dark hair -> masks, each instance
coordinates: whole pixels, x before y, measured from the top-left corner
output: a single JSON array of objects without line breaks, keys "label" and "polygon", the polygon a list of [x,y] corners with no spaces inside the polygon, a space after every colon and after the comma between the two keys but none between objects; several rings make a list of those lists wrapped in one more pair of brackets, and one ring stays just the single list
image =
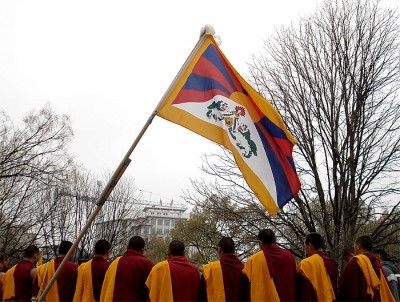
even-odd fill
[{"label": "dark hair", "polygon": [[104,255],[111,249],[111,245],[107,240],[101,239],[95,243],[95,247],[94,250],[95,254],[100,255]]},{"label": "dark hair", "polygon": [[324,242],[322,237],[319,233],[313,232],[306,235],[305,242],[306,244],[310,244],[311,243],[316,250],[321,249],[324,247]]},{"label": "dark hair", "polygon": [[357,243],[355,244],[360,244],[361,246],[364,250],[369,252],[372,251],[373,246],[372,239],[368,236],[360,236],[362,237],[358,237],[355,242]]},{"label": "dark hair", "polygon": [[352,247],[348,247],[343,250],[343,254],[342,255],[344,259],[345,257],[345,259],[353,256],[354,254],[354,248]]},{"label": "dark hair", "polygon": [[35,245],[31,245],[27,247],[24,251],[24,257],[28,258],[32,258],[34,255],[39,253],[39,249]]},{"label": "dark hair", "polygon": [[224,237],[222,238],[221,238],[218,244],[218,247],[222,250],[224,254],[233,254],[235,251],[235,246],[234,242],[231,237]]},{"label": "dark hair", "polygon": [[129,240],[128,247],[129,249],[133,249],[137,251],[141,251],[145,246],[145,242],[143,238],[139,236],[134,236]]},{"label": "dark hair", "polygon": [[385,250],[380,248],[376,248],[378,249],[374,249],[372,253],[376,255],[379,255],[382,261],[388,261],[389,259],[389,257]]},{"label": "dark hair", "polygon": [[260,231],[257,237],[262,243],[266,245],[270,244],[274,244],[276,242],[276,238],[274,233],[272,230],[268,229],[264,229]]},{"label": "dark hair", "polygon": [[72,242],[68,241],[62,241],[59,246],[58,253],[59,251],[59,255],[66,255],[72,246],[73,245]]},{"label": "dark hair", "polygon": [[170,252],[172,256],[183,256],[185,251],[185,248],[184,243],[178,240],[173,240],[169,245],[169,252]]},{"label": "dark hair", "polygon": [[2,261],[8,260],[9,256],[8,258],[8,255],[2,252],[0,252],[0,262],[4,262]]}]

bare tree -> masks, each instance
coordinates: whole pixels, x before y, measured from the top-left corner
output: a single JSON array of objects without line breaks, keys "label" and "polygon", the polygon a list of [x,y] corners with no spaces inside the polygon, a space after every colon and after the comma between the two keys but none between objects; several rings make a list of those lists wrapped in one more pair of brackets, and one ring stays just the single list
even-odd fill
[{"label": "bare tree", "polygon": [[[48,105],[37,112],[33,111],[24,118],[21,125],[15,126],[5,112],[0,114],[0,250],[17,259],[27,245],[34,243],[42,248],[45,258],[50,258],[56,255],[60,240],[74,241],[95,208],[95,204],[102,188],[98,186],[98,178],[75,163],[68,153],[68,142],[73,138],[68,116],[57,116]],[[113,246],[114,256],[119,254],[126,248],[127,238],[133,231],[132,222],[141,210],[138,206],[138,195],[132,180],[124,176],[115,188],[92,227],[86,232],[79,244],[75,257],[79,259],[89,258],[96,239],[108,239]],[[104,175],[104,179],[110,179],[110,173]]]},{"label": "bare tree", "polygon": [[[138,218],[142,213],[143,208],[139,197],[139,193],[134,185],[134,180],[127,176],[123,176],[119,181],[109,198],[104,205],[101,212],[95,220],[95,235],[96,239],[106,239],[112,244],[112,258],[122,254],[125,252],[128,241],[132,236],[136,234],[138,225],[137,224]],[[110,179],[109,174],[104,179]]]},{"label": "bare tree", "polygon": [[[313,15],[300,20],[299,25],[280,28],[274,36],[265,41],[265,54],[254,57],[250,65],[251,81],[278,109],[287,125],[298,141],[294,156],[302,184],[302,189],[298,196],[273,218],[266,216],[263,210],[254,202],[255,198],[243,182],[228,154],[222,155],[217,163],[206,160],[206,171],[223,181],[221,192],[249,211],[260,214],[256,220],[252,214],[249,230],[255,230],[261,225],[272,227],[280,234],[281,243],[289,245],[301,257],[303,239],[307,232],[317,231],[323,234],[332,256],[339,259],[345,245],[351,242],[355,236],[368,232],[378,244],[399,244],[398,229],[388,232],[390,226],[399,222],[398,177],[400,158],[400,114],[398,96],[400,77],[399,63],[400,33],[397,13],[389,9],[379,7],[379,3],[359,0],[352,1],[332,0],[319,7]],[[364,227],[371,222],[378,222],[372,230]],[[241,215],[236,221],[245,221],[246,217]],[[227,187],[233,184],[238,193]],[[213,209],[220,210],[220,206],[213,204]],[[393,240],[382,240],[389,235]]]},{"label": "bare tree", "polygon": [[[48,257],[51,257],[57,254],[57,249],[61,240],[67,240],[74,241],[83,228],[96,206],[96,202],[102,188],[101,183],[95,176],[80,167],[74,170],[67,182],[60,183],[53,197],[55,202],[47,204],[46,209],[50,214],[48,218],[42,227],[43,238],[45,238],[43,245],[47,247]],[[130,222],[138,215],[139,211],[137,196],[135,187],[132,179],[123,176],[95,220],[95,223],[89,228],[80,241],[75,254],[75,260],[83,260],[89,258],[92,254],[95,242],[100,239],[106,239],[112,244],[112,257],[119,255],[125,250],[132,226]],[[109,174],[105,174],[103,178],[108,179]]]},{"label": "bare tree", "polygon": [[41,223],[42,219],[47,214],[39,211],[38,202],[45,202],[49,187],[53,186],[58,181],[62,181],[72,160],[67,151],[67,146],[73,135],[67,116],[55,114],[50,107],[46,106],[39,111],[33,111],[24,118],[21,124],[14,125],[9,117],[4,113],[0,112],[0,226],[1,250],[7,253],[12,257],[22,251],[26,245],[33,243],[38,237],[32,227]]},{"label": "bare tree", "polygon": [[[397,98],[400,81],[398,50],[400,46],[398,15],[392,10],[379,7],[378,2],[356,1],[332,1],[317,10],[315,15],[301,21],[298,28],[282,28],[276,36],[266,41],[265,46],[268,55],[254,59],[251,69],[253,83],[275,103],[298,141],[295,157],[297,159],[303,187],[291,211],[304,223],[304,231],[322,231],[333,255],[338,258],[345,243],[350,242],[363,226],[386,208],[396,208],[398,204],[399,183],[395,176],[398,171],[400,155],[400,112]],[[374,239],[379,240],[379,233],[371,232]]]},{"label": "bare tree", "polygon": [[63,175],[71,160],[67,153],[67,146],[71,139],[73,134],[68,116],[63,115],[59,116],[54,113],[49,105],[37,112],[33,111],[23,119],[23,123],[21,127],[14,126],[9,117],[3,112],[0,113],[0,137],[2,138],[0,142],[0,179],[7,179],[11,178],[21,182],[25,178],[33,179],[39,183],[48,184],[50,180]]}]

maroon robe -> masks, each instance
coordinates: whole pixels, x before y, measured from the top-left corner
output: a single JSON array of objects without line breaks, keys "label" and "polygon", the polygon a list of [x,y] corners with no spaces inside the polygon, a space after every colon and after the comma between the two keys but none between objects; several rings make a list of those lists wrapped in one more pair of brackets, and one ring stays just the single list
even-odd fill
[{"label": "maroon robe", "polygon": [[[250,301],[249,288],[249,281],[246,275],[242,271],[244,267],[243,263],[239,259],[236,255],[223,255],[220,259],[220,263],[222,271],[224,285],[225,299],[227,301]],[[207,292],[205,280],[202,274],[201,281],[201,301],[207,301]]]},{"label": "maroon robe", "polygon": [[144,301],[148,300],[148,290],[145,284],[147,278],[153,266],[153,263],[141,253],[132,249],[128,249],[120,259],[117,266],[113,296],[113,301]]},{"label": "maroon robe", "polygon": [[249,296],[248,294],[249,290],[249,282],[247,277],[242,271],[245,265],[240,261],[236,255],[223,255],[220,259],[221,268],[223,273],[223,278],[225,293],[225,297],[226,301],[249,301]]},{"label": "maroon robe", "polygon": [[[357,262],[357,258],[353,257],[347,264],[344,269],[338,283],[338,301],[380,301],[380,295],[379,290],[374,290],[374,299],[367,293],[367,285],[366,280],[364,274],[361,269]],[[381,265],[379,259],[372,254],[368,253],[364,255],[366,255],[369,259],[375,272],[379,279],[380,275]]]},{"label": "maroon robe", "polygon": [[[298,274],[296,280],[296,299],[299,301],[317,301],[317,295],[312,285],[302,274]],[[337,287],[338,273],[338,262],[330,258],[322,251],[316,252],[321,256],[324,262],[324,265],[327,271],[329,277],[336,297],[338,297]]]},{"label": "maroon robe", "polygon": [[168,262],[170,270],[174,302],[183,301],[198,301],[199,297],[200,289],[200,275],[197,267],[191,263],[183,256],[173,256],[168,259]]},{"label": "maroon robe", "polygon": [[30,261],[26,260],[22,260],[21,262],[17,264],[14,272],[15,292],[15,297],[14,301],[31,301],[31,297],[35,294],[33,291],[33,281],[30,272],[36,266]]},{"label": "maroon robe", "polygon": [[285,250],[274,244],[264,246],[263,250],[267,263],[270,274],[273,280],[278,294],[281,301],[296,301],[295,292],[296,266],[295,258],[289,251]]},{"label": "maroon robe", "polygon": [[95,256],[92,260],[91,264],[92,276],[92,281],[93,293],[95,301],[99,301],[100,300],[100,296],[102,285],[104,280],[105,274],[110,264],[102,256]]},{"label": "maroon robe", "polygon": [[[57,279],[57,284],[59,296],[60,301],[72,301],[74,296],[76,284],[77,276],[77,272],[78,266],[71,261],[67,261],[65,265],[59,275]],[[56,257],[55,260],[55,269],[56,271],[64,258],[65,257]]]}]

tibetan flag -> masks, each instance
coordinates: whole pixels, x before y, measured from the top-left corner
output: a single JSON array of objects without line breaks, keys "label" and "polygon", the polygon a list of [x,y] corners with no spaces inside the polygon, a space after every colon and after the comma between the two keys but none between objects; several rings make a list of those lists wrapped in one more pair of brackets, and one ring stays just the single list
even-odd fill
[{"label": "tibetan flag", "polygon": [[296,142],[294,138],[286,128],[279,114],[270,103],[255,91],[236,71],[222,53],[211,35],[204,35],[197,45],[165,95],[156,111],[157,115],[182,126],[229,149],[233,154],[236,162],[250,188],[256,195],[270,215],[275,215],[292,197],[296,196],[300,188],[300,182],[296,172],[292,156],[292,148]]}]

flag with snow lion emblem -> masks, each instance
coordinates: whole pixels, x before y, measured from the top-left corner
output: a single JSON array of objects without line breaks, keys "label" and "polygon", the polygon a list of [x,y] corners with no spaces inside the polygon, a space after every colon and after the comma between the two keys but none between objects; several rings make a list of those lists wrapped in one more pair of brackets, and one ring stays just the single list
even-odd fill
[{"label": "flag with snow lion emblem", "polygon": [[157,111],[157,115],[182,126],[231,150],[236,162],[246,181],[270,215],[275,215],[292,197],[296,196],[300,188],[300,182],[296,172],[292,156],[292,148],[296,142],[294,138],[286,128],[279,114],[270,103],[255,91],[236,71],[222,53],[211,35],[205,35],[198,43],[163,99]]}]

